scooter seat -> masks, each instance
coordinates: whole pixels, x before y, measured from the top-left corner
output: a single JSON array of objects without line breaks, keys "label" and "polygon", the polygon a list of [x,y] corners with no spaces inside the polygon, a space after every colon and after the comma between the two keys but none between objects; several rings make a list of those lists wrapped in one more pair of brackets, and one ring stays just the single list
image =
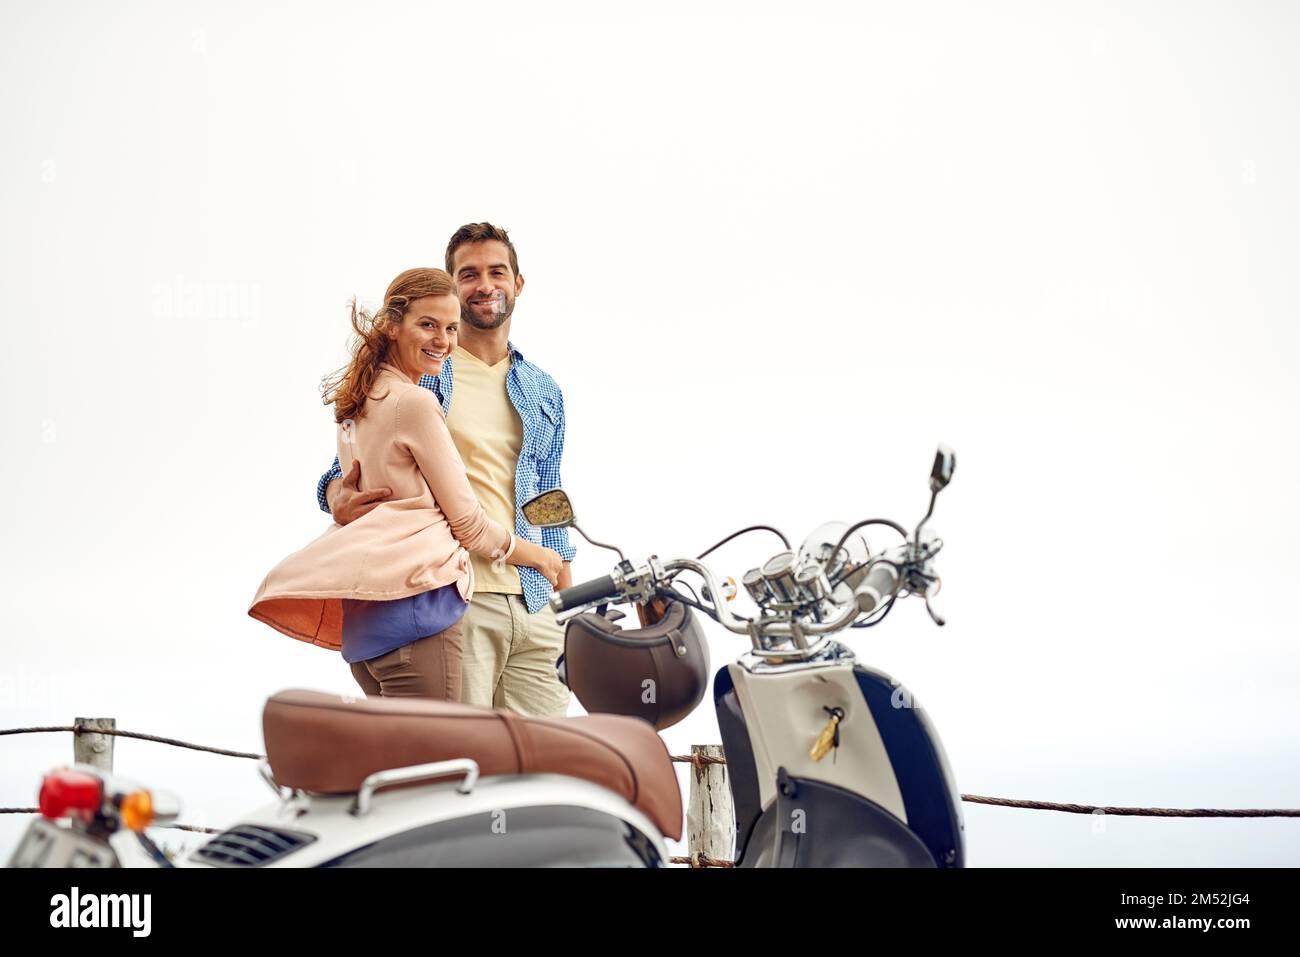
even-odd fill
[{"label": "scooter seat", "polygon": [[277,693],[264,705],[263,728],[267,759],[277,784],[310,792],[329,794],[357,792],[366,777],[377,771],[467,757],[478,763],[481,776],[554,772],[586,780],[618,793],[648,817],[667,838],[680,839],[682,827],[682,805],[678,784],[667,749],[651,725],[638,718],[604,714],[563,718],[533,718],[476,706],[422,698],[345,697],[295,688]]}]

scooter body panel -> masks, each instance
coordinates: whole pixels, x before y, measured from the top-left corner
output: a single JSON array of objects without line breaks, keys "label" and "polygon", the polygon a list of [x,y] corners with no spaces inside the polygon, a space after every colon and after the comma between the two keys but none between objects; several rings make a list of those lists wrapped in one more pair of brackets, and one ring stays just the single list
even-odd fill
[{"label": "scooter body panel", "polygon": [[854,669],[856,680],[886,745],[905,805],[907,825],[924,843],[941,867],[965,867],[964,822],[961,810],[961,796],[940,738],[928,715],[907,689],[883,672],[858,664]]},{"label": "scooter body panel", "polygon": [[[779,768],[800,779],[821,781],[868,798],[906,823],[906,808],[883,739],[860,688],[851,662],[835,661],[751,672],[744,659],[728,667],[752,744],[759,789],[759,802],[765,809],[777,799],[776,780]],[[839,725],[840,746],[816,761],[809,752],[830,719],[827,708],[838,708],[844,715]]]},{"label": "scooter body panel", "polygon": [[[821,820],[853,828],[858,850],[844,852],[857,859],[858,866],[890,866],[889,861],[910,862],[902,866],[964,866],[964,839],[959,796],[938,734],[907,691],[885,673],[859,665],[847,648],[838,645],[821,660],[776,664],[748,655],[717,673],[714,689],[715,706],[732,784],[737,820],[736,859],[778,864],[773,842],[790,822],[768,817],[779,811],[779,775],[814,785],[803,790],[823,808]],[[809,753],[830,718],[825,708],[840,708],[839,745],[817,762]],[[839,856],[833,845],[806,841],[800,865],[817,858],[820,866],[834,866],[823,858]],[[915,842],[925,849],[925,855],[916,854]],[[892,840],[896,846],[893,852],[883,847]]]},{"label": "scooter body panel", "polygon": [[[647,817],[616,794],[587,781],[556,774],[487,776],[478,780],[470,794],[460,794],[457,780],[378,791],[367,814],[354,816],[355,795],[306,795],[265,805],[178,862],[176,866],[201,867],[494,866],[564,866],[651,867],[666,866],[669,854],[662,836]],[[262,828],[300,846],[265,863],[238,863],[219,851],[223,841],[245,840],[248,827]]]}]

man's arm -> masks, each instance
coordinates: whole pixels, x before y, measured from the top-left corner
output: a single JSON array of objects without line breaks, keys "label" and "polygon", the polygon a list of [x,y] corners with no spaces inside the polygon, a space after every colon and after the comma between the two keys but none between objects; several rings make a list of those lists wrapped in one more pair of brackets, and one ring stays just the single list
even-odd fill
[{"label": "man's arm", "polygon": [[343,478],[337,456],[332,467],[318,482],[317,499],[322,510],[331,514],[338,525],[345,525],[371,510],[380,502],[390,497],[393,491],[385,486],[366,492],[360,492],[361,462],[355,459],[347,476]]},{"label": "man's arm", "polygon": [[317,502],[322,511],[330,513],[331,492],[336,491],[338,486],[333,484],[342,478],[342,474],[338,457],[336,456],[331,467],[318,481],[317,492]]}]

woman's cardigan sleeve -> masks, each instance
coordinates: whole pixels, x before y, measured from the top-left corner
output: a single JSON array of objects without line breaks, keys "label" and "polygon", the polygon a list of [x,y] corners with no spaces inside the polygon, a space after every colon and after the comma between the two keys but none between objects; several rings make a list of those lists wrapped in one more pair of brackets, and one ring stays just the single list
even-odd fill
[{"label": "woman's cardigan sleeve", "polygon": [[490,558],[507,557],[513,550],[514,536],[498,522],[488,517],[474,494],[467,477],[465,467],[444,420],[442,410],[433,394],[423,389],[405,390],[398,400],[395,425],[397,441],[409,448],[439,507],[449,521],[452,532],[463,547],[476,554]]}]

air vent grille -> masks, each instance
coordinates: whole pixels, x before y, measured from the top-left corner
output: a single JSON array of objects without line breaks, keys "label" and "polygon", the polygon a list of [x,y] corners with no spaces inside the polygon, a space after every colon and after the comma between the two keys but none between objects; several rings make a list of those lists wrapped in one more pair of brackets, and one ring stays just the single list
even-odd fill
[{"label": "air vent grille", "polygon": [[315,836],[253,825],[241,824],[224,831],[194,852],[195,857],[213,865],[232,867],[261,867],[278,860],[315,840]]}]

